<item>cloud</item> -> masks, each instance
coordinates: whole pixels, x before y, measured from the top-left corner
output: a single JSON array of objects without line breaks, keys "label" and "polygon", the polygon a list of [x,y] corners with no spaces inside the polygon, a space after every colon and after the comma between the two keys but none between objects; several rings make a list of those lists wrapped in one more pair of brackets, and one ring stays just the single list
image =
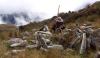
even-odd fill
[{"label": "cloud", "polygon": [[9,13],[14,12],[18,11],[16,12],[21,11],[29,11],[35,13],[33,12],[37,13],[41,13],[46,15],[43,17],[47,18],[52,17],[52,16],[57,14],[57,10],[59,3],[61,5],[60,12],[68,12],[69,10],[73,11],[84,7],[86,4],[95,2],[96,1],[100,1],[98,0],[0,0],[0,12]]}]

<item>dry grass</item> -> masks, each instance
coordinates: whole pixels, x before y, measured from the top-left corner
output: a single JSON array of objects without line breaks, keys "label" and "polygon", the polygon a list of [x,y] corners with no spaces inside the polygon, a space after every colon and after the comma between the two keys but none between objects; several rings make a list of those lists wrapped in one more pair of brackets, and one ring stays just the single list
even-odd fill
[{"label": "dry grass", "polygon": [[[7,47],[4,42],[6,41],[1,40],[0,45],[0,58],[80,58],[81,57],[78,53],[77,51],[69,49],[64,50],[54,49],[49,49],[49,51],[47,52],[41,51],[43,50],[31,49],[27,49],[23,52],[20,52],[17,54],[8,53],[9,49]],[[91,53],[89,55],[88,53],[88,58],[93,58],[94,56],[93,55],[95,54]]]},{"label": "dry grass", "polygon": [[[95,56],[94,52],[90,52],[84,56],[85,55],[79,55],[78,51],[73,50],[69,49],[64,50],[64,51],[56,49],[51,49],[47,52],[44,52],[40,50],[33,49],[29,50],[31,49],[27,49],[23,52],[21,52],[17,54],[8,54],[6,53],[10,50],[9,49],[5,43],[5,40],[9,39],[9,36],[10,32],[3,32],[1,33],[0,34],[0,58],[94,58],[94,54]],[[94,22],[90,22],[92,25],[98,27],[96,28],[100,27],[100,23],[99,25],[100,20],[98,18],[98,20]],[[54,42],[57,42],[58,38],[59,37],[61,37],[57,34],[54,34],[51,40]],[[67,25],[66,26],[71,28],[71,27],[75,26],[75,23],[70,23]],[[66,36],[66,37],[67,42],[69,38]],[[15,34],[15,30],[14,32],[11,33],[14,34]],[[30,35],[31,36],[33,35],[34,34]],[[30,39],[31,38],[33,37],[30,37]],[[6,29],[5,27],[4,29]]]},{"label": "dry grass", "polygon": [[[9,32],[3,32],[5,33],[1,33],[0,38],[1,38],[0,41],[0,58],[82,58],[80,57],[89,58],[94,58],[94,54],[95,53],[91,52],[88,54],[86,55],[88,56],[83,56],[79,55],[79,53],[77,51],[69,49],[64,50],[64,51],[56,49],[51,49],[47,52],[41,51],[42,50],[30,49],[32,50],[28,49],[27,49],[23,52],[17,53],[19,54],[14,54],[10,53],[8,54],[9,49],[10,50],[5,43],[5,42],[9,37]],[[56,39],[58,38],[55,38],[51,39],[57,42]],[[57,34],[53,35],[57,37],[58,35]],[[67,39],[67,38],[66,37],[66,39]]]}]

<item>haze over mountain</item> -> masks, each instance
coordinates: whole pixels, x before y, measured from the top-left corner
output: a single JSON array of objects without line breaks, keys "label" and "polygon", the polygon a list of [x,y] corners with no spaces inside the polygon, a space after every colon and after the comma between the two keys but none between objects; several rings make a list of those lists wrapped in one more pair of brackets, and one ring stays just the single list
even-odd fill
[{"label": "haze over mountain", "polygon": [[36,21],[40,21],[42,19],[42,15],[41,17],[42,13],[41,15],[37,13],[23,12],[15,12],[11,13],[0,13],[0,24],[13,24],[18,26],[23,25],[25,25],[29,23],[30,22]]},{"label": "haze over mountain", "polygon": [[[70,1],[66,0],[62,0],[64,1],[58,0],[0,0],[0,24],[10,24],[21,25],[25,25],[29,23],[30,21],[34,22],[32,21],[39,21],[50,18],[55,15],[57,14],[57,9],[59,4],[61,5],[60,10],[60,12],[77,11],[76,10],[83,8],[88,4],[94,3],[96,1],[100,1],[98,0],[87,0],[89,1],[85,0],[77,0],[79,1],[75,0],[68,0]],[[69,6],[70,4],[70,8]]]}]

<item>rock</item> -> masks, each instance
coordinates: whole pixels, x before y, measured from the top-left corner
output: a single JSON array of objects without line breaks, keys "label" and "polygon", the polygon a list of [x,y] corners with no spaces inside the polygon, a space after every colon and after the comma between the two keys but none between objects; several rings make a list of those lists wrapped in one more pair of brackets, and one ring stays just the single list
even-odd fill
[{"label": "rock", "polygon": [[14,47],[23,46],[23,47],[27,45],[27,41],[25,40],[20,39],[22,38],[13,38],[9,40],[8,41],[8,45],[9,43],[10,47]]},{"label": "rock", "polygon": [[42,30],[41,28],[41,31],[34,32],[36,33],[34,34],[37,41],[38,41],[37,44],[39,49],[42,48],[47,49],[47,45],[50,45],[50,41],[49,38],[51,38],[52,34],[47,30],[42,29],[44,30]]},{"label": "rock", "polygon": [[51,46],[48,46],[48,48],[54,48],[63,50],[64,49],[62,45],[57,45],[55,44]]},{"label": "rock", "polygon": [[9,44],[18,43],[24,41],[20,38],[12,38],[9,40],[8,41]]},{"label": "rock", "polygon": [[95,44],[97,49],[100,49],[100,29],[98,29],[94,31],[93,36]]},{"label": "rock", "polygon": [[15,47],[21,45],[21,43],[13,43],[15,44],[11,44],[10,47]]},{"label": "rock", "polygon": [[26,49],[17,50],[13,49],[15,50],[11,50],[11,53],[16,54],[20,52],[24,52],[25,50]]},{"label": "rock", "polygon": [[100,58],[100,50],[98,53],[97,51],[95,58]]}]

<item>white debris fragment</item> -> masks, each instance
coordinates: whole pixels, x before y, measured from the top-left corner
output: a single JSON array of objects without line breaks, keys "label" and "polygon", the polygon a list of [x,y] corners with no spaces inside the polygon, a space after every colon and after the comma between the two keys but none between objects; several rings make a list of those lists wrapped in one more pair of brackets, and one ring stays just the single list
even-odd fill
[{"label": "white debris fragment", "polygon": [[15,54],[20,52],[24,52],[26,50],[24,49],[20,50],[11,50],[11,53],[15,53]]},{"label": "white debris fragment", "polygon": [[13,43],[15,44],[11,44],[10,47],[15,47],[21,45],[21,43]]},{"label": "white debris fragment", "polygon": [[64,49],[62,45],[57,45],[55,44],[51,46],[48,46],[48,48],[54,48],[63,50]]}]

